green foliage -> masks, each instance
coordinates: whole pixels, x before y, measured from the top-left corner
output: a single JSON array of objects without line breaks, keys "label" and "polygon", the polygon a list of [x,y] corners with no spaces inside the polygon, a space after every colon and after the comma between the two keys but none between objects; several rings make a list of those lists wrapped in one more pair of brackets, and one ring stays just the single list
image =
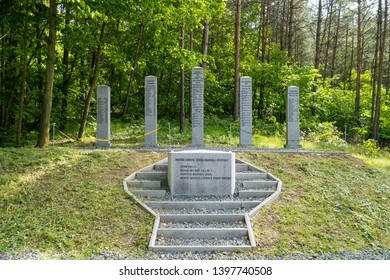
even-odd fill
[{"label": "green foliage", "polygon": [[[129,105],[126,120],[136,122],[143,118],[144,102],[144,78],[148,75],[158,76],[158,118],[174,121],[178,119],[180,107],[180,68],[185,69],[185,111],[189,114],[189,77],[192,67],[200,65],[203,59],[208,63],[205,72],[205,115],[220,118],[232,114],[234,98],[234,25],[235,5],[232,1],[209,0],[142,1],[138,0],[112,1],[71,0],[58,3],[56,61],[55,79],[51,123],[55,123],[69,134],[75,134],[79,126],[87,94],[91,85],[98,48],[102,49],[102,59],[96,84],[108,84],[111,88],[112,114],[121,115],[128,90],[131,86]],[[284,32],[275,29],[273,25],[265,26],[261,15],[264,8],[261,1],[250,1],[242,6],[240,74],[251,76],[253,80],[253,115],[256,119],[282,127],[285,120],[285,96],[287,87],[293,85],[300,87],[301,120],[305,127],[314,126],[318,123],[332,123],[340,132],[347,124],[349,141],[361,143],[370,137],[371,125],[372,72],[364,70],[361,77],[361,117],[358,122],[354,117],[357,74],[353,64],[348,70],[347,55],[341,59],[341,48],[336,61],[336,74],[324,80],[322,75],[326,72],[326,65],[322,65],[319,70],[312,68],[311,46],[306,46],[309,30],[306,26],[296,33],[302,52],[302,58],[289,56],[285,45],[277,37]],[[0,4],[1,58],[2,62],[0,97],[0,145],[14,145],[18,116],[22,114],[22,145],[30,144],[38,128],[45,73],[48,2],[12,1]],[[380,126],[380,145],[385,145],[390,139],[390,111],[384,87]],[[280,20],[281,0],[267,7],[268,22]],[[24,54],[27,55],[26,95],[22,113],[20,105]],[[208,54],[204,57],[202,53],[204,20],[210,23]],[[310,13],[302,0],[296,8],[303,16],[297,23],[301,24]],[[89,115],[96,116],[96,97],[93,93]],[[94,118],[89,117],[90,135],[94,132]],[[181,28],[184,28],[184,49],[180,46]],[[100,42],[100,33],[104,22],[106,32]],[[135,63],[138,38],[141,42]],[[131,74],[133,79],[129,86]]]},{"label": "green foliage", "polygon": [[304,138],[309,141],[315,143],[321,143],[333,148],[337,150],[344,148],[346,144],[343,139],[343,133],[338,131],[334,124],[329,122],[318,123],[312,122],[308,122],[302,129],[304,134]]},{"label": "green foliage", "polygon": [[356,153],[370,157],[377,157],[379,153],[380,149],[380,147],[378,147],[377,142],[371,139],[368,139],[361,144],[355,145],[353,151]]}]

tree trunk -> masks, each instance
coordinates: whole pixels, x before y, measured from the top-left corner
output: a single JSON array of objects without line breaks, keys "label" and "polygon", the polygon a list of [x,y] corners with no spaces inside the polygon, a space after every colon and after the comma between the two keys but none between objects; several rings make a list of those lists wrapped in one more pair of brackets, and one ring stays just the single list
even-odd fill
[{"label": "tree trunk", "polygon": [[261,4],[259,14],[259,27],[257,37],[257,46],[256,59],[259,60],[260,60],[261,42],[262,37],[263,23],[264,4],[264,2],[266,0],[261,0]]},{"label": "tree trunk", "polygon": [[[382,83],[384,63],[384,57],[386,42],[387,29],[388,9],[388,3],[389,2],[385,1],[385,8],[383,22],[383,30],[381,34],[380,47],[379,51],[378,74],[378,83],[377,88],[376,103],[374,119],[373,135],[373,139],[377,141],[379,140],[380,115],[381,99]],[[381,0],[379,0],[379,5],[381,5]]]},{"label": "tree trunk", "polygon": [[41,13],[42,7],[40,4],[38,7],[38,12],[37,16],[35,29],[36,39],[36,47],[38,70],[39,68],[38,74],[38,83],[37,87],[39,92],[43,92],[44,90],[44,86],[45,74],[42,69],[43,69],[43,52],[42,54],[43,47],[42,45],[43,39],[41,38],[47,35],[44,35],[45,31],[45,27],[41,27],[39,23],[39,13]]},{"label": "tree trunk", "polygon": [[324,62],[324,66],[323,79],[325,80],[327,77],[329,53],[330,44],[331,40],[331,31],[333,16],[333,12],[334,4],[333,6],[334,1],[332,0],[330,0],[329,6],[330,4],[330,9],[328,15],[327,37],[326,44]]},{"label": "tree trunk", "polygon": [[[60,121],[59,128],[60,130],[64,130],[67,122],[67,115],[68,99],[68,95],[72,71],[69,71],[69,50],[68,46],[64,45],[63,56],[63,65],[62,82],[61,89],[62,93],[60,115]],[[66,10],[65,13],[65,29],[69,27],[70,20],[69,15],[70,17],[70,10],[68,6],[65,7]]]},{"label": "tree trunk", "polygon": [[[189,104],[189,111],[188,115],[190,123],[192,120],[192,75],[190,70],[189,72],[189,96],[188,100]],[[191,53],[193,50],[193,33],[194,32],[190,31],[190,42],[189,40],[190,49]]]},{"label": "tree trunk", "polygon": [[357,48],[357,55],[358,53],[357,61],[357,71],[356,86],[355,107],[355,121],[358,126],[360,123],[360,100],[361,84],[361,80],[363,49],[362,40],[363,36],[362,27],[362,0],[358,0],[358,21]]},{"label": "tree trunk", "polygon": [[[267,18],[266,13],[267,9],[266,8],[267,4],[267,0],[261,0],[261,6],[259,16],[259,28],[258,35],[257,50],[256,59],[259,60],[261,59],[262,62],[266,61],[265,60],[266,53],[267,39]],[[260,55],[261,52],[261,57]]]},{"label": "tree trunk", "polygon": [[235,27],[235,66],[234,87],[234,96],[233,117],[236,121],[239,117],[239,87],[240,65],[240,35],[241,7],[241,0],[237,0],[236,3],[237,7],[236,5]]},{"label": "tree trunk", "polygon": [[[180,68],[180,133],[182,134],[184,133],[185,125],[185,76],[184,65],[181,65]],[[181,29],[181,48],[184,49],[185,35],[184,24]],[[204,64],[204,68],[206,66],[205,62]]]},{"label": "tree trunk", "polygon": [[318,7],[317,20],[316,39],[315,58],[315,64],[314,62],[315,69],[317,69],[319,68],[320,56],[321,48],[320,44],[321,40],[320,41],[321,36],[321,32],[322,14],[322,0],[319,0]]},{"label": "tree trunk", "polygon": [[331,67],[331,71],[330,75],[332,79],[332,85],[334,85],[334,77],[336,69],[336,61],[337,55],[338,43],[340,24],[341,12],[341,8],[339,5],[338,9],[338,13],[337,18],[336,28],[334,36],[333,45],[332,62]]},{"label": "tree trunk", "polygon": [[344,67],[343,80],[344,84],[343,86],[343,90],[346,90],[347,79],[348,75],[347,63],[348,59],[348,47],[349,29],[349,25],[347,25],[346,31],[345,44],[344,61]]},{"label": "tree trunk", "polygon": [[143,33],[144,27],[144,22],[142,21],[140,25],[140,28],[137,41],[136,49],[134,57],[133,65],[133,69],[131,70],[130,79],[126,95],[125,103],[123,111],[123,115],[127,114],[128,109],[128,105],[132,87],[132,82],[133,84],[134,77],[136,70],[138,58],[139,51],[142,40]]},{"label": "tree trunk", "polygon": [[104,21],[101,28],[99,43],[97,52],[95,57],[94,70],[92,78],[90,80],[90,85],[83,112],[83,114],[78,135],[78,139],[84,138],[83,137],[85,132],[86,126],[89,110],[90,104],[94,90],[95,90],[97,79],[100,67],[100,63],[102,55],[102,47],[106,23]]},{"label": "tree trunk", "polygon": [[5,127],[4,122],[5,124],[6,112],[6,97],[5,76],[6,75],[5,68],[5,63],[6,43],[6,38],[4,22],[5,21],[1,20],[1,39],[2,37],[1,44],[1,54],[0,67],[0,71],[1,75],[0,76],[1,90],[1,94],[0,96],[3,103],[0,103],[0,128],[4,128]]},{"label": "tree trunk", "polygon": [[49,15],[49,28],[48,49],[47,56],[46,75],[46,79],[44,91],[43,96],[42,109],[40,119],[40,124],[38,140],[37,147],[44,147],[48,145],[50,141],[50,118],[52,106],[52,97],[54,77],[55,59],[56,33],[56,18],[57,6],[55,0],[50,0]]},{"label": "tree trunk", "polygon": [[294,0],[290,0],[289,12],[288,29],[288,36],[287,40],[288,48],[288,56],[291,57],[293,56],[293,25],[294,7]]},{"label": "tree trunk", "polygon": [[208,20],[204,20],[203,38],[202,43],[202,53],[203,57],[202,62],[202,67],[205,71],[206,67],[206,59],[208,52],[209,31],[209,22]]},{"label": "tree trunk", "polygon": [[389,104],[390,96],[389,97],[390,87],[390,40],[388,43],[389,50],[388,48],[388,55],[387,70],[387,74],[386,91],[386,104]]},{"label": "tree trunk", "polygon": [[352,85],[352,71],[354,64],[355,47],[354,49],[355,44],[354,39],[355,41],[355,36],[352,36],[351,49],[350,64],[349,73],[349,77],[348,82],[351,89]]},{"label": "tree trunk", "polygon": [[280,35],[280,48],[282,51],[285,50],[285,37],[284,37],[286,33],[285,28],[286,22],[285,24],[286,12],[286,1],[282,1],[283,3],[282,14],[281,18]]},{"label": "tree trunk", "polygon": [[[263,20],[262,39],[262,54],[261,58],[262,62],[265,62],[266,58],[267,42],[268,26],[268,22],[266,10],[267,4],[268,4],[268,0],[264,0],[264,5],[263,10],[264,8]],[[268,10],[270,9],[268,8],[267,8]]]},{"label": "tree trunk", "polygon": [[382,12],[381,1],[379,1],[377,17],[376,39],[375,45],[374,64],[372,72],[372,90],[371,111],[371,129],[372,135],[373,137],[373,133],[375,124],[374,117],[375,119],[375,109],[376,90],[378,74],[378,54],[380,46],[382,27]]},{"label": "tree trunk", "polygon": [[24,111],[24,104],[26,93],[27,68],[27,61],[28,63],[27,55],[28,57],[27,50],[27,21],[26,23],[25,21],[22,47],[23,51],[22,59],[21,60],[23,64],[22,69],[21,90],[21,92],[19,102],[19,108],[17,124],[16,137],[16,144],[20,146],[22,134],[22,130]]}]

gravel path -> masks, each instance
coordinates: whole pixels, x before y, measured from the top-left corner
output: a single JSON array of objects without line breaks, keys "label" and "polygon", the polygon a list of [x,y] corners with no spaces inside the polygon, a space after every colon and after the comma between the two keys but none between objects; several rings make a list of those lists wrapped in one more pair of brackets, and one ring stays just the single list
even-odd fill
[{"label": "gravel path", "polygon": [[[386,249],[374,251],[367,250],[351,251],[345,251],[333,253],[298,253],[282,256],[278,256],[270,258],[260,255],[255,255],[248,253],[218,253],[214,252],[206,253],[158,253],[148,252],[143,255],[137,254],[113,252],[105,252],[91,255],[90,260],[390,260],[390,250]],[[21,253],[12,252],[0,253],[0,260],[28,260],[51,259],[62,260],[73,259],[64,253],[54,252],[25,251]]]},{"label": "gravel path", "polygon": [[242,221],[238,222],[227,223],[221,222],[209,222],[205,223],[199,222],[167,222],[161,221],[160,224],[160,228],[246,228],[246,224]]},{"label": "gravel path", "polygon": [[[191,242],[191,246],[233,246],[250,245],[249,242],[246,238],[196,238],[198,239],[193,239]],[[163,237],[157,236],[157,237],[156,245],[169,246],[185,246],[189,244],[188,239],[177,238],[173,239],[167,238],[169,239],[164,239]]]},{"label": "gravel path", "polygon": [[141,146],[135,147],[121,147],[116,147],[103,148],[89,147],[79,147],[74,149],[86,150],[90,150],[103,149],[107,150],[111,149],[118,150],[124,150],[147,151],[170,151],[174,150],[178,151],[183,150],[189,150],[200,149],[204,150],[227,151],[237,152],[252,151],[259,151],[277,153],[307,153],[312,154],[310,153],[323,154],[321,153],[328,154],[349,154],[346,152],[341,151],[323,150],[314,150],[298,149],[276,148],[270,148],[248,147],[239,147],[235,146],[217,147],[209,146],[201,148],[196,148],[189,146],[170,146],[146,147]]}]

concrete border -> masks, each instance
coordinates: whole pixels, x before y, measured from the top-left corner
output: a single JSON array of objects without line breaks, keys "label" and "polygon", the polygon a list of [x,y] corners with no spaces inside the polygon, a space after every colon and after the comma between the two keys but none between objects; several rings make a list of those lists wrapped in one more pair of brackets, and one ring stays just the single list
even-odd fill
[{"label": "concrete border", "polygon": [[[149,202],[141,200],[129,190],[128,183],[135,179],[138,172],[149,171],[154,170],[154,166],[157,165],[166,164],[169,158],[165,158],[161,160],[135,172],[125,178],[123,181],[124,190],[144,209],[155,217],[151,238],[149,244],[149,250],[155,251],[176,252],[196,251],[198,252],[221,251],[248,251],[252,250],[256,247],[256,243],[251,224],[251,219],[257,215],[262,207],[270,204],[277,199],[281,192],[282,186],[282,181],[270,173],[258,167],[244,161],[236,158],[236,163],[240,163],[248,165],[249,170],[267,174],[267,178],[277,182],[276,190],[267,198],[260,202],[258,201],[231,203],[230,207],[236,207],[241,203],[241,207],[250,208],[255,204],[256,206],[249,211],[242,214],[221,214],[217,214],[213,216],[221,216],[217,219],[225,220],[227,216],[231,215],[228,219],[239,216],[242,217],[245,222],[250,245],[236,246],[167,246],[155,245],[159,229],[161,217],[176,216],[182,219],[187,215],[194,217],[201,220],[205,217],[201,214],[161,214],[152,210],[152,208],[147,205]],[[197,202],[183,202],[179,201],[175,202],[170,201],[170,203],[181,205],[183,203],[187,205],[193,203],[197,204]],[[212,206],[218,208],[218,204],[214,201],[209,201],[204,204],[208,205],[215,204]],[[174,234],[177,230],[173,229],[163,229],[162,232],[170,232]],[[205,235],[206,229],[197,231],[202,235]],[[213,229],[212,231],[219,234],[223,232],[223,230],[217,230]],[[234,229],[234,233],[243,232],[242,229]],[[188,229],[188,234],[194,230]],[[154,202],[157,206],[160,202]]]}]

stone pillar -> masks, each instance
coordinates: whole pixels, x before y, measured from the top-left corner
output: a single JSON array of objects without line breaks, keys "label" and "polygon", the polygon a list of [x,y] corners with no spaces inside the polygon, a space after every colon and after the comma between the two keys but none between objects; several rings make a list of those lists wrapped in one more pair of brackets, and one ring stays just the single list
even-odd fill
[{"label": "stone pillar", "polygon": [[145,97],[144,102],[145,102],[144,106],[145,110],[144,114],[145,120],[145,140],[144,147],[157,147],[157,77],[153,76],[146,76],[145,79]]},{"label": "stone pillar", "polygon": [[240,146],[245,146],[252,145],[252,78],[247,76],[240,78]]},{"label": "stone pillar", "polygon": [[97,119],[96,142],[96,147],[111,147],[110,130],[110,86],[100,85],[97,88]]},{"label": "stone pillar", "polygon": [[285,147],[288,148],[297,149],[301,148],[300,141],[300,122],[299,113],[300,109],[299,94],[299,87],[295,86],[288,87],[286,102],[286,143]]},{"label": "stone pillar", "polygon": [[192,70],[192,146],[199,147],[204,147],[204,71],[202,67],[194,67]]}]

